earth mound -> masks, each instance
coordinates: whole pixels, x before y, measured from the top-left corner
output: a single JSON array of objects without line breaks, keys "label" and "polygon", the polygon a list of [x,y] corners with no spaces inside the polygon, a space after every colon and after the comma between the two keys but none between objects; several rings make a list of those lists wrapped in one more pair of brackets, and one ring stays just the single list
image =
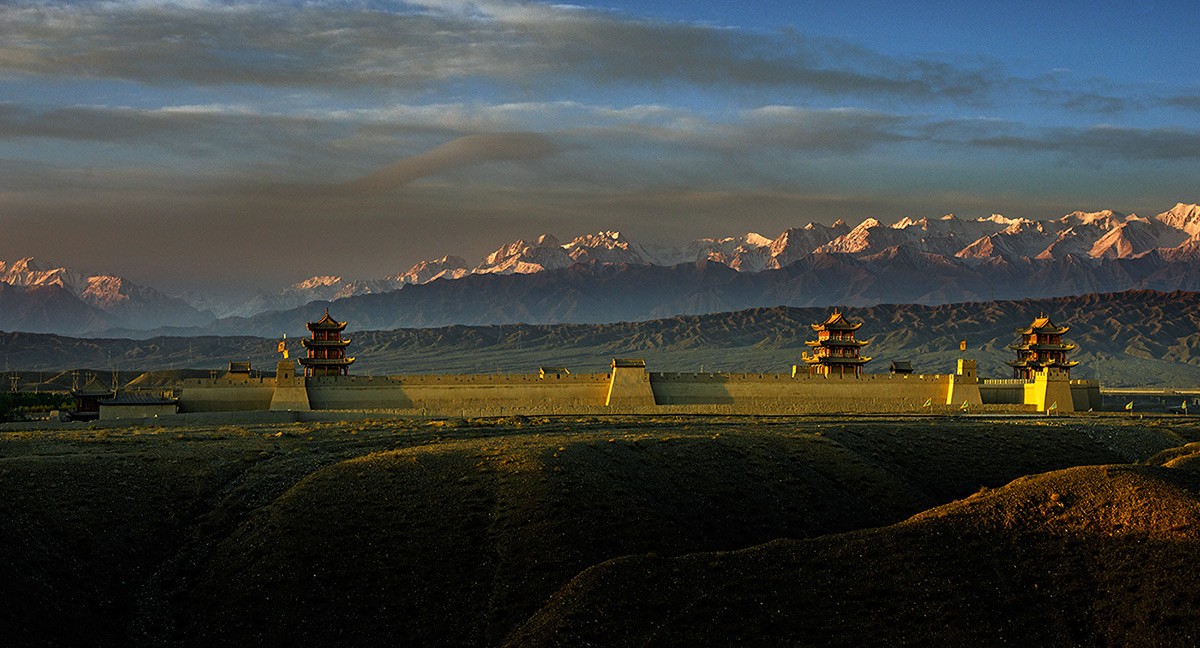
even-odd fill
[{"label": "earth mound", "polygon": [[802,540],[782,540],[737,552],[711,552],[673,558],[634,556],[612,560],[581,573],[507,640],[510,646],[879,645],[1194,645],[1200,636],[1200,593],[1193,587],[1200,573],[1195,557],[1200,545],[1200,448],[1194,444],[1159,457],[1163,465],[1084,466],[1028,477],[925,512],[893,526]]}]

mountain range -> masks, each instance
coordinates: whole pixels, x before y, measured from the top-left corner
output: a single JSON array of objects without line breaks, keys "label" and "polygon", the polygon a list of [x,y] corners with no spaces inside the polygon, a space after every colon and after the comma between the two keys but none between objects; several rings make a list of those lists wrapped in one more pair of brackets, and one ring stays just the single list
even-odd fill
[{"label": "mountain range", "polygon": [[1056,296],[1141,289],[1200,290],[1200,205],[1182,203],[1149,219],[1113,211],[1073,212],[1059,218],[1040,221],[994,215],[984,218],[903,219],[888,225],[870,217],[852,228],[843,221],[788,229],[773,239],[757,234],[700,239],[678,246],[640,245],[618,232],[603,231],[562,242],[548,234],[503,245],[474,266],[458,255],[422,261],[405,271],[385,278],[350,280],[337,276],[315,276],[275,293],[261,293],[242,303],[228,304],[202,293],[173,297],[113,275],[91,275],[26,259],[0,266],[0,330],[144,337],[162,333],[275,335],[282,332],[303,333],[303,321],[336,300],[338,316],[371,328],[507,323],[613,322],[781,305],[810,306],[897,303],[939,304],[965,301]]},{"label": "mountain range", "polygon": [[[369,330],[352,321],[346,335],[352,340],[350,354],[357,357],[352,373],[382,375],[400,373],[531,373],[541,366],[564,366],[575,372],[604,372],[612,357],[644,357],[652,371],[712,371],[789,372],[813,337],[809,324],[827,318],[828,308],[771,307],[703,315],[676,316],[649,321],[602,324],[529,324]],[[1081,362],[1072,376],[1101,379],[1105,385],[1200,385],[1200,293],[1131,292],[1045,299],[936,305],[888,304],[844,309],[849,318],[863,322],[859,337],[871,341],[864,354],[875,358],[866,368],[871,373],[887,373],[891,361],[909,360],[918,373],[946,373],[955,367],[961,339],[969,343],[967,356],[977,360],[982,377],[1009,378],[1015,331],[1045,312],[1058,324],[1070,326],[1066,339],[1079,345],[1072,357]],[[85,366],[106,375],[118,369],[126,381],[148,370],[224,370],[230,360],[250,360],[255,367],[273,371],[277,339],[247,336],[159,337],[148,339],[76,338],[45,334],[0,333],[0,358],[10,370],[49,372],[25,377],[30,383],[53,382],[54,373]],[[294,353],[302,351],[293,339],[288,341]]]}]

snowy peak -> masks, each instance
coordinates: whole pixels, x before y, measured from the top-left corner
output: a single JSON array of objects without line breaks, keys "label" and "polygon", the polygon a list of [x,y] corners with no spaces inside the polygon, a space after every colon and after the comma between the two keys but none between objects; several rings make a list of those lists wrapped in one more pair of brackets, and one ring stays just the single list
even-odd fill
[{"label": "snowy peak", "polygon": [[1174,248],[1188,240],[1189,236],[1186,232],[1171,227],[1157,220],[1152,221],[1131,215],[1123,222],[1110,230],[1093,244],[1087,254],[1093,258],[1130,258],[1158,248]]},{"label": "snowy peak", "polygon": [[11,263],[0,262],[0,282],[14,286],[28,288],[55,286],[63,289],[84,303],[116,316],[109,324],[149,328],[160,326],[188,326],[206,323],[211,320],[211,314],[199,311],[180,299],[168,297],[151,288],[140,286],[122,277],[111,275],[89,275],[67,268],[39,262],[32,258],[24,258]]},{"label": "snowy peak", "polygon": [[406,272],[387,278],[398,285],[409,284],[422,284],[442,278],[458,279],[469,273],[470,269],[466,260],[460,257],[447,255],[439,259],[418,262]]},{"label": "snowy peak", "polygon": [[594,262],[606,264],[619,264],[624,263],[639,264],[647,262],[636,246],[632,244],[617,231],[601,231],[600,232],[579,237],[562,246],[573,262],[581,263]]},{"label": "snowy peak", "polygon": [[80,273],[63,267],[54,267],[37,261],[30,256],[7,264],[0,260],[0,281],[16,286],[34,287],[39,286],[58,285],[78,295],[87,287],[87,277]]},{"label": "snowy peak", "polygon": [[1192,204],[1177,203],[1171,210],[1157,215],[1154,219],[1172,228],[1186,232],[1189,237],[1195,237],[1200,235],[1200,205]]},{"label": "snowy peak", "polygon": [[806,256],[818,249],[847,234],[850,230],[844,221],[839,220],[832,227],[810,222],[802,228],[793,228],[786,230],[770,243],[766,251],[768,256],[764,267],[775,269],[785,267]]},{"label": "snowy peak", "polygon": [[1076,211],[1064,216],[1058,220],[1068,226],[1086,225],[1099,227],[1107,231],[1124,221],[1126,215],[1110,210],[1103,210],[1095,212],[1090,212]]},{"label": "snowy peak", "polygon": [[525,274],[566,267],[574,261],[555,237],[548,235],[539,236],[532,244],[521,239],[503,246],[487,256],[482,264],[474,269],[473,273],[486,274]]},{"label": "snowy peak", "polygon": [[332,286],[339,286],[344,282],[340,276],[328,275],[318,275],[292,285],[288,289],[300,291],[331,287]]},{"label": "snowy peak", "polygon": [[[773,240],[763,236],[755,232],[751,232],[741,237],[742,244],[751,247],[764,247],[772,245]],[[809,224],[811,227],[812,223]]]}]

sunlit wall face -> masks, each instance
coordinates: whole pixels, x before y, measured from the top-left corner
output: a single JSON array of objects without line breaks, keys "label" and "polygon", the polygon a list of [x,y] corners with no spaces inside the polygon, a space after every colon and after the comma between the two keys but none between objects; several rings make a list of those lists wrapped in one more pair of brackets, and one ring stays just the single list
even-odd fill
[{"label": "sunlit wall face", "polygon": [[989,213],[1047,219],[1077,209],[1109,208],[1148,215],[1194,201],[1200,160],[1200,78],[1187,53],[1200,18],[1195,3],[1054,6],[1019,2],[906,10],[878,1],[846,7],[731,3],[609,2],[566,6],[535,2],[137,2],[16,2],[0,8],[0,259],[35,255],[93,271],[117,273],[170,289],[227,283],[269,288],[317,273],[378,278],[448,253],[478,258],[501,241],[550,231],[567,238],[603,227],[649,243],[758,231],[769,235],[806,222]]}]

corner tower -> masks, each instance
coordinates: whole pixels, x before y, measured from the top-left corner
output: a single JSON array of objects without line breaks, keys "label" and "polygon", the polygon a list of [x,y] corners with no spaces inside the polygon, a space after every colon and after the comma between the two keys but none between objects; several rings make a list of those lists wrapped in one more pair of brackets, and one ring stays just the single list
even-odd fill
[{"label": "corner tower", "polygon": [[349,366],[356,358],[345,356],[346,349],[350,343],[350,339],[342,339],[341,334],[348,322],[340,322],[332,318],[326,308],[324,315],[319,321],[306,323],[311,334],[310,338],[302,340],[302,344],[307,350],[307,357],[299,359],[306,376],[328,376],[347,375]]},{"label": "corner tower", "polygon": [[1014,378],[1029,380],[1034,379],[1037,372],[1049,368],[1061,369],[1069,379],[1070,369],[1080,363],[1067,360],[1067,354],[1077,348],[1075,344],[1063,341],[1062,337],[1070,327],[1060,327],[1053,324],[1049,317],[1042,313],[1029,326],[1017,331],[1021,338],[1018,343],[1008,346],[1017,353],[1017,359],[1006,363],[1014,369]]},{"label": "corner tower", "polygon": [[849,323],[836,308],[832,315],[824,322],[810,325],[819,338],[815,341],[806,341],[806,345],[812,348],[812,354],[804,353],[802,359],[808,364],[810,375],[860,376],[862,372],[862,365],[870,361],[871,357],[860,357],[860,349],[870,342],[855,340],[855,333],[862,323]]}]

